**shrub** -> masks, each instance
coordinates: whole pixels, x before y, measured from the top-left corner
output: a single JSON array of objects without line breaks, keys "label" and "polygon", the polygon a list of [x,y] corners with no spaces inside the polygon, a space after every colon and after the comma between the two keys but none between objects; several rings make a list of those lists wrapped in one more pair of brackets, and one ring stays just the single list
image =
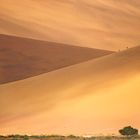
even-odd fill
[{"label": "shrub", "polygon": [[136,129],[130,126],[126,126],[128,127],[124,127],[124,128],[119,130],[119,132],[121,135],[128,136],[138,135],[138,129]]}]

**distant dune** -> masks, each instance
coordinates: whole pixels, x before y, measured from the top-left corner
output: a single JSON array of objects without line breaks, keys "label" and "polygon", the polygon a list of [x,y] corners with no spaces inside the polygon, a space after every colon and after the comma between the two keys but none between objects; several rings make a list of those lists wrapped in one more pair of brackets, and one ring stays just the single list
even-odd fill
[{"label": "distant dune", "polygon": [[103,49],[117,50],[132,46],[136,46],[140,44],[140,38],[139,40],[140,32],[140,27],[139,29],[140,21],[140,0],[78,0],[23,0],[1,0],[0,5],[0,33],[5,34],[9,34],[13,35],[39,39],[46,40],[68,44],[72,44],[80,46],[84,46]]},{"label": "distant dune", "polygon": [[88,48],[81,47],[69,45],[50,42],[30,39],[4,35],[0,35],[0,84],[13,81],[19,80],[30,77],[34,76],[64,67],[92,59],[106,55],[112,53],[112,51],[101,50]]},{"label": "distant dune", "polygon": [[140,114],[139,110],[140,102],[139,103],[140,95],[140,90],[139,86],[140,80],[140,47],[135,47],[130,49],[89,61],[71,66],[45,74],[31,78],[3,85],[0,85],[0,126],[0,133],[2,134],[18,132],[19,133],[30,133],[68,134],[83,134],[87,133],[89,134],[106,132],[104,133],[116,132],[116,129],[129,124],[133,124],[133,127],[140,128]]}]

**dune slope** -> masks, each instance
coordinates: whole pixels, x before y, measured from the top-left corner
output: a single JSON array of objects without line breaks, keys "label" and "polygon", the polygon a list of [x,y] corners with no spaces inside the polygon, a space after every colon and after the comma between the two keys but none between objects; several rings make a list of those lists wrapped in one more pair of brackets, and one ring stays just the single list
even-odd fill
[{"label": "dune slope", "polygon": [[48,42],[24,38],[15,37],[15,36],[0,35],[0,84],[4,83],[18,80],[30,77],[54,70],[71,65],[95,58],[112,53],[111,51],[100,50],[96,49],[85,48],[76,46],[69,45],[50,42]]},{"label": "dune slope", "polygon": [[0,7],[0,33],[6,34],[10,34],[18,36],[28,37],[44,40],[49,40],[55,42],[61,42],[68,44],[72,44],[82,46],[93,47],[103,49],[107,49],[116,50],[125,48],[131,46],[135,46],[140,44],[139,38],[140,34],[140,27],[139,29],[140,21],[140,0],[123,0],[119,1],[113,0],[46,0],[48,1],[40,0],[26,0],[22,1],[16,0],[1,0]]},{"label": "dune slope", "polygon": [[140,90],[139,86],[140,80],[140,47],[137,47],[130,49],[93,60],[65,68],[45,74],[24,80],[15,82],[8,84],[0,85],[0,110],[4,110],[0,112],[0,133],[3,134],[18,132],[16,133],[28,133],[33,134],[37,133],[62,134],[77,134],[110,133],[116,133],[118,129],[126,125],[132,125],[135,127],[140,128],[140,122],[139,115],[140,117],[139,106]]}]

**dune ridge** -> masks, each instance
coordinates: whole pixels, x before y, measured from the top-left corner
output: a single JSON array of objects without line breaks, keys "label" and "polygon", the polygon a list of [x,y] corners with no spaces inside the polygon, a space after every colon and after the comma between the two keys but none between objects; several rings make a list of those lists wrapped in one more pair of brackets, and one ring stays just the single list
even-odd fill
[{"label": "dune ridge", "polygon": [[[5,134],[14,132],[34,134],[37,133],[45,133],[70,134],[68,133],[77,134],[82,134],[95,132],[100,133],[116,132],[116,129],[128,124],[128,123],[133,124],[136,128],[140,128],[139,111],[139,94],[140,90],[139,86],[140,78],[140,47],[139,46],[127,50],[99,58],[71,66],[45,74],[24,80],[13,82],[8,84],[0,85],[0,109],[5,108],[2,113],[0,111],[1,125],[0,132]],[[7,103],[13,105],[7,108],[6,107]],[[24,125],[28,123],[28,126]]]}]

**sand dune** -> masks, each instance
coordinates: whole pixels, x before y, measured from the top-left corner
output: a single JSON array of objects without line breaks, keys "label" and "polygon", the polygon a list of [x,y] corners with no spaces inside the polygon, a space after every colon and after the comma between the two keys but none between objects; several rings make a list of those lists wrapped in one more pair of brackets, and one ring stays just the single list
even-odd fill
[{"label": "sand dune", "polygon": [[58,42],[77,45],[103,49],[107,49],[114,50],[123,49],[127,47],[139,45],[140,41],[139,37],[140,35],[140,27],[139,29],[140,22],[139,18],[140,18],[140,0],[123,0],[119,1],[113,0],[46,0],[48,1],[40,0],[26,0],[22,1],[16,0],[1,0],[0,7],[0,33],[26,37],[52,41],[54,42]]},{"label": "sand dune", "polygon": [[71,65],[85,61],[105,55],[112,53],[111,51],[100,50],[96,49],[85,48],[76,46],[69,45],[50,42],[44,41],[34,40],[25,38],[13,37],[15,36],[0,35],[0,84],[3,83],[9,82],[26,78],[41,74],[47,72],[54,70]]},{"label": "sand dune", "polygon": [[140,122],[139,115],[140,117],[139,106],[140,90],[139,86],[140,80],[140,47],[136,47],[127,50],[106,56],[97,59],[67,67],[62,69],[28,79],[15,82],[8,84],[0,85],[0,111],[0,125],[1,123],[0,132],[2,134],[18,132],[16,133],[40,133],[67,134],[74,133],[72,134],[99,133],[112,133],[117,131],[121,127],[130,124],[140,129]]}]

